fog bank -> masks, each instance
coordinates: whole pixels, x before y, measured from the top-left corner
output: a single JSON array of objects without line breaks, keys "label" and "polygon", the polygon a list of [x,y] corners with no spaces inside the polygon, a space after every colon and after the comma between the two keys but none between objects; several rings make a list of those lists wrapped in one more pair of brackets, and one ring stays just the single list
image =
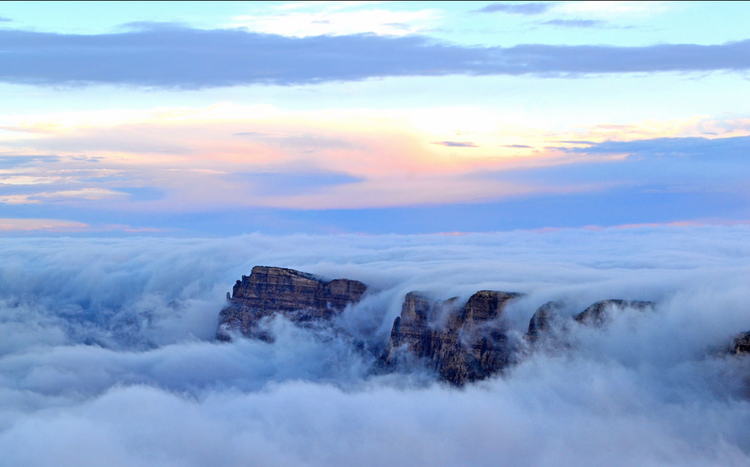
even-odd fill
[{"label": "fog bank", "polygon": [[[747,465],[750,459],[749,361],[722,353],[734,335],[750,329],[750,230],[746,227],[648,227],[633,229],[529,231],[453,236],[246,236],[218,239],[2,238],[0,250],[0,465],[154,465],[158,466],[261,465],[602,465]],[[614,298],[656,301],[654,312],[625,312],[602,330],[571,325],[569,347],[533,351],[505,374],[461,389],[444,386],[424,372],[378,376],[369,374],[373,353],[384,346],[405,294],[417,289],[437,299],[468,296],[482,289],[525,293],[506,310],[511,332],[520,337],[537,307],[551,299],[565,302],[564,315],[571,316],[597,300]],[[272,323],[277,340],[272,344],[244,339],[222,344],[214,340],[218,314],[233,283],[255,265],[290,267],[329,278],[354,278],[370,285],[364,300],[341,315],[337,329],[301,329],[280,318]]]}]

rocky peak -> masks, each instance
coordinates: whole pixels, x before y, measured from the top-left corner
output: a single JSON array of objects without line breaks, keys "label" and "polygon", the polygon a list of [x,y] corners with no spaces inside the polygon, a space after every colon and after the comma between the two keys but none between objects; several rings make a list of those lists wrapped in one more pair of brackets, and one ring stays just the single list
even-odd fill
[{"label": "rocky peak", "polygon": [[516,293],[508,293],[484,290],[477,292],[471,296],[457,317],[457,322],[462,325],[468,323],[482,323],[496,319],[502,311],[507,301],[520,295]]},{"label": "rocky peak", "polygon": [[457,385],[484,378],[497,372],[510,363],[511,350],[503,324],[499,319],[508,301],[519,296],[519,294],[490,291],[479,291],[470,297],[466,304],[456,310],[456,298],[443,301],[433,301],[414,291],[406,295],[400,316],[395,319],[388,345],[379,358],[377,365],[381,371],[394,370],[401,366],[413,364],[415,360],[424,362],[428,368],[437,372],[442,380]]},{"label": "rocky peak", "polygon": [[563,305],[554,301],[549,301],[537,309],[530,321],[529,324],[528,330],[525,336],[528,341],[534,343],[541,337],[544,335],[549,335],[552,331],[553,324],[559,320],[559,315]]},{"label": "rocky peak", "polygon": [[527,332],[524,337],[528,343],[532,344],[532,348],[563,349],[570,346],[569,334],[571,330],[569,326],[572,320],[586,326],[601,328],[617,317],[617,313],[629,308],[641,311],[654,308],[656,303],[648,301],[611,299],[596,302],[571,318],[563,315],[562,311],[566,308],[562,302],[550,301],[538,308],[530,320]]},{"label": "rocky peak", "polygon": [[644,311],[655,306],[654,302],[646,301],[610,299],[596,302],[574,317],[574,319],[581,324],[592,325],[599,328],[612,319],[612,312],[616,310],[622,310],[628,308]]},{"label": "rocky peak", "polygon": [[[598,301],[571,318],[560,313],[566,308],[560,302],[547,302],[536,310],[529,323],[524,345],[512,339],[506,327],[503,314],[508,303],[521,294],[483,290],[475,293],[462,306],[455,297],[447,300],[433,300],[417,292],[406,293],[400,314],[394,321],[387,346],[376,360],[374,372],[387,372],[415,366],[426,367],[438,374],[441,380],[457,386],[496,374],[533,349],[565,349],[570,347],[570,322],[575,321],[586,326],[601,327],[616,318],[618,312],[628,308],[642,311],[656,307],[653,302],[647,301],[613,299]],[[249,276],[243,276],[234,286],[227,305],[220,313],[217,337],[221,340],[230,340],[230,332],[236,330],[249,337],[269,341],[273,339],[263,322],[277,313],[301,325],[310,322],[329,322],[349,305],[359,301],[367,289],[366,285],[358,281],[343,279],[327,281],[308,273],[277,267],[255,266]],[[750,331],[737,335],[731,346],[730,352],[737,355],[750,354]]]},{"label": "rocky peak", "polygon": [[731,353],[737,355],[747,354],[750,353],[750,330],[749,332],[739,333],[733,341],[731,348]]},{"label": "rocky peak", "polygon": [[427,326],[428,320],[434,314],[433,309],[437,302],[434,303],[417,292],[409,292],[405,297],[402,306],[402,310],[398,319],[402,326],[418,327]]},{"label": "rocky peak", "polygon": [[326,281],[311,274],[285,268],[256,266],[252,269],[250,276],[243,276],[235,285],[227,307],[220,312],[218,338],[224,340],[229,340],[229,331],[235,329],[250,337],[271,338],[259,328],[260,320],[279,312],[292,321],[307,321],[315,319],[330,320],[350,304],[359,301],[368,287],[359,281],[340,279]]}]

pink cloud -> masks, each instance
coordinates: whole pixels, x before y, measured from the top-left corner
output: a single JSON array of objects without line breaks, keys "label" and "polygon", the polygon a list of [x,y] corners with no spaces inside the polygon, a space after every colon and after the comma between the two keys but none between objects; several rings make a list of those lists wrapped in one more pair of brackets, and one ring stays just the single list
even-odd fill
[{"label": "pink cloud", "polygon": [[90,225],[80,222],[56,219],[26,219],[0,218],[0,232],[23,231],[53,231],[57,232],[64,231],[78,231],[87,229]]}]

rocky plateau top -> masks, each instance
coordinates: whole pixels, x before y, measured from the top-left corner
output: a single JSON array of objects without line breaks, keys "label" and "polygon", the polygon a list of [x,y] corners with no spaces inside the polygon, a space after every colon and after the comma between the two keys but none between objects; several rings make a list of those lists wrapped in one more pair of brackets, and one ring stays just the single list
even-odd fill
[{"label": "rocky plateau top", "polygon": [[230,330],[237,330],[247,336],[267,340],[271,337],[261,328],[262,320],[279,312],[292,321],[329,320],[350,304],[358,302],[368,287],[362,283],[354,280],[338,279],[326,282],[310,274],[286,268],[255,266],[249,276],[244,276],[234,284],[232,295],[228,297],[229,305],[220,312],[218,338],[222,340],[230,340]]},{"label": "rocky plateau top", "polygon": [[[459,386],[497,374],[520,359],[529,348],[558,339],[571,323],[598,328],[605,326],[618,314],[627,309],[641,311],[654,310],[654,302],[613,299],[596,302],[571,319],[561,316],[562,303],[548,302],[537,309],[530,321],[527,333],[520,339],[509,334],[504,312],[508,304],[523,295],[518,293],[483,290],[475,293],[463,304],[456,298],[440,301],[432,300],[418,292],[410,292],[405,296],[400,315],[394,320],[387,345],[375,357],[372,373],[385,373],[422,367],[434,372],[442,381]],[[360,301],[368,287],[359,281],[344,279],[327,281],[310,274],[286,268],[255,266],[251,273],[236,282],[226,307],[220,312],[217,339],[231,341],[233,333],[240,333],[249,338],[273,341],[266,325],[269,319],[278,314],[300,325],[307,323],[331,323],[345,308]],[[735,354],[750,353],[750,331],[736,336],[730,351]]]}]

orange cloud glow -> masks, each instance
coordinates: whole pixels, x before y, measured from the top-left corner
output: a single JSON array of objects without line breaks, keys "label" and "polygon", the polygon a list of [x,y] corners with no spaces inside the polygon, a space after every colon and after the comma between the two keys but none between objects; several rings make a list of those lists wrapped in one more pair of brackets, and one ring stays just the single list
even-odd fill
[{"label": "orange cloud glow", "polygon": [[[99,112],[0,118],[6,131],[0,142],[0,152],[8,154],[56,154],[62,158],[59,163],[12,170],[0,175],[0,184],[30,185],[69,182],[77,185],[34,193],[5,195],[0,203],[11,204],[44,202],[47,197],[57,201],[126,199],[118,187],[158,187],[165,196],[141,202],[137,209],[196,208],[235,204],[306,209],[375,207],[438,203],[473,202],[534,193],[584,191],[602,188],[592,184],[550,187],[471,177],[477,173],[585,162],[592,156],[565,152],[565,148],[581,147],[576,141],[600,142],[704,134],[706,128],[718,128],[723,124],[698,118],[676,121],[634,123],[630,125],[600,125],[555,132],[514,123],[514,117],[466,108],[448,108],[404,111],[328,110],[313,112],[283,112],[270,106],[242,106],[224,103],[202,108],[162,108],[145,111]],[[338,174],[352,179],[315,186],[301,192],[293,186],[272,186],[242,174],[277,174],[278,184],[286,184],[282,175],[301,174],[313,177],[323,174]],[[746,121],[731,124],[732,135],[750,131]],[[95,169],[108,173],[96,176],[96,187],[85,180],[91,180]],[[625,155],[608,155],[611,160]]]}]

